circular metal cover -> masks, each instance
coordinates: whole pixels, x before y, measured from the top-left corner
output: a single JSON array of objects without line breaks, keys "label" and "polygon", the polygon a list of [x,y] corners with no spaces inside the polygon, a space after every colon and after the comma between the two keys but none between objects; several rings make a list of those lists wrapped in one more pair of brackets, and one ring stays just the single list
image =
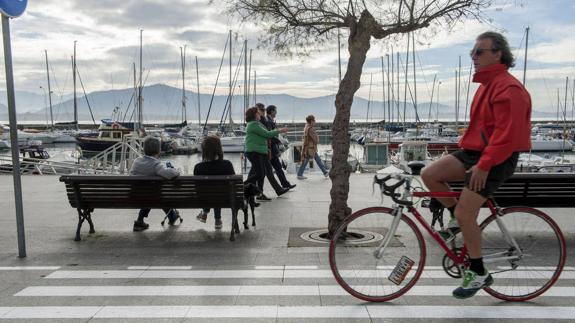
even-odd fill
[{"label": "circular metal cover", "polygon": [[[361,230],[357,229],[348,230],[349,237],[343,244],[358,245],[377,242],[383,239],[383,235],[374,232]],[[325,244],[329,244],[330,240],[326,238],[328,230],[326,229],[322,229],[305,232],[299,236],[300,238],[306,241]]]}]

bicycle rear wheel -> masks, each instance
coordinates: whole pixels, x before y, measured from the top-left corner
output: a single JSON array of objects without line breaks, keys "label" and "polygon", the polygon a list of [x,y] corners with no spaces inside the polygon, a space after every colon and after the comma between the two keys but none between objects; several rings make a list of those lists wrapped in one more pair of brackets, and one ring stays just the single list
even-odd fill
[{"label": "bicycle rear wheel", "polygon": [[502,232],[496,220],[496,215],[492,215],[483,221],[480,226],[482,230],[482,253],[484,261],[495,281],[489,288],[485,288],[486,292],[497,298],[508,301],[525,301],[541,295],[555,283],[563,269],[566,257],[566,245],[562,232],[554,221],[546,214],[536,209],[525,207],[512,207],[501,210],[503,214],[500,218],[510,235],[514,238],[522,253],[521,257],[514,257],[518,255],[517,250]]},{"label": "bicycle rear wheel", "polygon": [[[414,285],[421,275],[424,266],[426,255],[425,243],[420,231],[411,219],[403,215],[396,231],[381,258],[377,258],[374,254],[388,233],[395,216],[392,215],[393,209],[382,207],[375,207],[359,210],[346,219],[338,229],[332,238],[330,245],[329,257],[331,270],[336,280],[348,293],[362,300],[373,302],[382,302],[391,300],[404,294]],[[354,243],[358,235],[373,236],[374,239],[366,243]],[[345,240],[341,240],[346,234],[350,236]]]}]

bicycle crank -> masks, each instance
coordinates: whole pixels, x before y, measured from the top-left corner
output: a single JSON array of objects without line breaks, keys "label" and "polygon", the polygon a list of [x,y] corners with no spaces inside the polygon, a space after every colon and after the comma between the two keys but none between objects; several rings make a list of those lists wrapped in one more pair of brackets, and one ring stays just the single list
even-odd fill
[{"label": "bicycle crank", "polygon": [[[463,276],[463,268],[459,265],[454,263],[454,261],[445,254],[442,260],[442,264],[443,268],[447,275],[448,275],[453,278],[462,278]],[[460,252],[460,248],[456,248],[452,250],[455,254],[459,254]]]}]

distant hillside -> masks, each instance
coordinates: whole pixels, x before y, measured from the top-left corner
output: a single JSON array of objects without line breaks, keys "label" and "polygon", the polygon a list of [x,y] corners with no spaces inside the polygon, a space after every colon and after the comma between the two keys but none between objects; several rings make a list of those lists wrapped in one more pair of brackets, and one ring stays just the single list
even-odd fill
[{"label": "distant hillside", "polygon": [[[336,94],[312,98],[301,98],[284,94],[263,94],[257,96],[257,101],[267,105],[272,104],[278,106],[278,119],[287,121],[292,120],[303,121],[307,115],[314,114],[318,120],[326,120],[333,119],[335,112],[334,103]],[[79,96],[77,100],[79,121],[88,121],[92,119],[88,107],[89,103],[97,123],[103,118],[111,118],[115,107],[120,107],[116,118],[130,120],[133,114],[133,98],[134,90],[130,88],[120,90],[100,91],[89,93],[87,97]],[[143,87],[143,109],[146,122],[151,123],[157,121],[178,122],[182,119],[181,100],[182,94],[180,89],[160,84]],[[49,113],[45,108],[43,96],[27,92],[17,92],[18,121],[34,121],[45,122]],[[73,100],[68,96],[64,96],[61,103],[56,102],[58,98],[53,98],[53,113],[55,121],[73,121]],[[368,101],[357,96],[352,104],[351,119],[362,120],[367,119]],[[209,119],[213,121],[220,120],[227,100],[227,95],[220,95],[213,98]],[[454,108],[443,104],[438,105],[434,103],[431,109],[431,119],[454,119]],[[186,91],[187,105],[187,120],[192,121],[198,118],[197,96],[195,92]],[[384,104],[380,101],[369,102],[369,119],[380,120],[384,118]],[[234,96],[232,103],[233,120],[243,120],[243,96]],[[211,94],[200,94],[201,120],[205,120],[211,100]],[[427,121],[430,115],[430,106],[429,102],[418,104],[418,113],[421,121]],[[415,119],[415,111],[412,103],[407,103],[405,107],[408,119]],[[543,112],[533,111],[533,118],[553,118],[556,114]],[[403,116],[404,102],[394,102],[393,107],[393,115],[397,118],[398,104],[400,113]],[[0,120],[8,120],[7,110],[6,106],[0,103]],[[460,111],[460,120],[464,119],[465,111]],[[5,97],[5,93],[0,92],[0,100]],[[249,100],[253,106],[253,97]],[[385,102],[386,111],[389,103]]]}]

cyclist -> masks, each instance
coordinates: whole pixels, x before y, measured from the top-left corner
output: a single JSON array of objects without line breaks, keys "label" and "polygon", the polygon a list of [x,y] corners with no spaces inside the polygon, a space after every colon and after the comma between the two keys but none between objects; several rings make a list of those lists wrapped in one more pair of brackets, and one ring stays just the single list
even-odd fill
[{"label": "cyclist", "polygon": [[531,100],[529,94],[521,83],[509,73],[508,69],[514,66],[514,58],[505,37],[498,33],[489,31],[478,36],[474,47],[470,54],[475,68],[472,82],[481,83],[472,101],[469,126],[459,143],[459,150],[443,157],[423,169],[421,176],[429,191],[450,191],[449,187],[446,183],[450,181],[464,181],[465,185],[459,200],[444,198],[439,200],[457,220],[470,256],[470,268],[465,272],[461,286],[453,291],[453,296],[457,298],[468,298],[473,296],[481,289],[492,284],[493,279],[483,264],[481,252],[481,232],[477,222],[479,210],[489,196],[508,178],[513,174],[517,163],[519,152],[529,150],[531,146],[530,135]]}]

